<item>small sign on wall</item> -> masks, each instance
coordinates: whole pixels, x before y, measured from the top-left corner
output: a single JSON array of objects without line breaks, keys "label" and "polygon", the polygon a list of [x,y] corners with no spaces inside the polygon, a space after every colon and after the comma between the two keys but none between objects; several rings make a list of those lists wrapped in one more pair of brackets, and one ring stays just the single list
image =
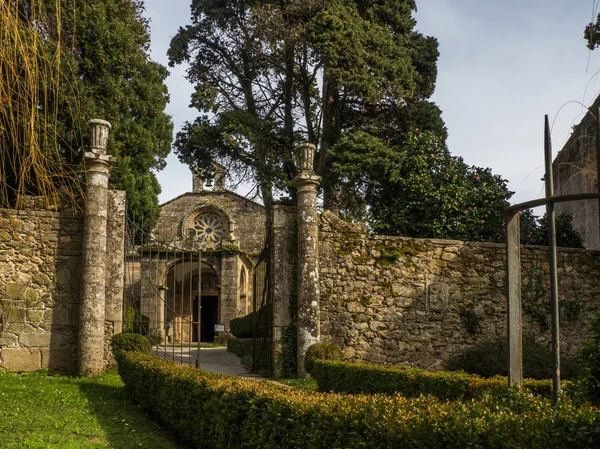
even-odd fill
[{"label": "small sign on wall", "polygon": [[214,327],[214,331],[217,332],[224,332],[225,330],[225,326],[221,324],[215,324]]}]

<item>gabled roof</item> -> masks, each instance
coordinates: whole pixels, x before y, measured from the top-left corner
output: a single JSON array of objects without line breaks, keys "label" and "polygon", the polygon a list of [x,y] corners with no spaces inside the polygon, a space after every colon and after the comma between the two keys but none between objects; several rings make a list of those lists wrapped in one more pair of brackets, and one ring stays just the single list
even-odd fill
[{"label": "gabled roof", "polygon": [[241,200],[244,202],[250,203],[260,208],[264,209],[264,205],[229,190],[214,192],[216,191],[206,191],[194,193],[195,192],[187,192],[180,195],[166,202],[159,205],[160,208],[167,205],[172,203],[184,197],[189,196],[207,197],[221,195],[225,195],[233,197]]}]

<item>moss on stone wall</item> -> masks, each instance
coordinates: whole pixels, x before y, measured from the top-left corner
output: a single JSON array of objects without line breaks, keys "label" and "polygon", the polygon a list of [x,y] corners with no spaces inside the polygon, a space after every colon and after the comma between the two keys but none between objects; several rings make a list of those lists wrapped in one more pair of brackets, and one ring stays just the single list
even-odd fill
[{"label": "moss on stone wall", "polygon": [[[346,358],[395,364],[406,363],[426,368],[442,368],[446,360],[464,348],[485,341],[504,337],[506,330],[505,246],[441,240],[426,240],[339,233],[335,231],[337,225],[326,223],[320,235],[320,268],[322,337],[342,343]],[[561,309],[564,319],[561,323],[561,352],[573,355],[587,341],[590,327],[590,317],[599,306],[600,286],[596,275],[600,272],[600,253],[588,252],[559,251],[559,292],[563,304],[569,304]],[[536,276],[529,267],[537,263],[546,264],[547,253],[544,249],[524,247],[522,251],[524,289],[536,289]],[[525,334],[533,334],[538,342],[547,345],[551,338],[549,331],[542,330],[525,306],[523,324]],[[577,319],[566,319],[574,309],[578,315]]]}]

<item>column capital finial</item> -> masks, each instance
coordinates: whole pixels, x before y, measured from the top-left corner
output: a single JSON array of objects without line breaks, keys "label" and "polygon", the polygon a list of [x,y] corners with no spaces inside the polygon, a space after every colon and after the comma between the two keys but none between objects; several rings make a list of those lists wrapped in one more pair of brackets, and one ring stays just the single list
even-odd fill
[{"label": "column capital finial", "polygon": [[298,177],[311,177],[314,173],[314,159],[316,151],[316,145],[309,143],[304,143],[297,145],[294,149],[294,153],[298,169]]},{"label": "column capital finial", "polygon": [[111,124],[107,121],[100,119],[92,119],[87,122],[91,129],[91,139],[90,144],[92,153],[103,155],[107,154],[107,145],[109,133],[111,129]]}]

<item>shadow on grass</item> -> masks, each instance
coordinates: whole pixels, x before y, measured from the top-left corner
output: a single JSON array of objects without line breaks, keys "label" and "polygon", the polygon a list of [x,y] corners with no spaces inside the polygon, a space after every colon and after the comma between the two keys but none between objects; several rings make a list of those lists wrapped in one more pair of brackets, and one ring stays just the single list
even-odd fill
[{"label": "shadow on grass", "polygon": [[190,449],[192,447],[180,441],[131,400],[122,383],[117,384],[118,375],[114,374],[110,379],[100,377],[87,382],[81,382],[78,387],[87,400],[89,408],[104,431],[112,446],[121,449],[142,447],[156,449]]}]

